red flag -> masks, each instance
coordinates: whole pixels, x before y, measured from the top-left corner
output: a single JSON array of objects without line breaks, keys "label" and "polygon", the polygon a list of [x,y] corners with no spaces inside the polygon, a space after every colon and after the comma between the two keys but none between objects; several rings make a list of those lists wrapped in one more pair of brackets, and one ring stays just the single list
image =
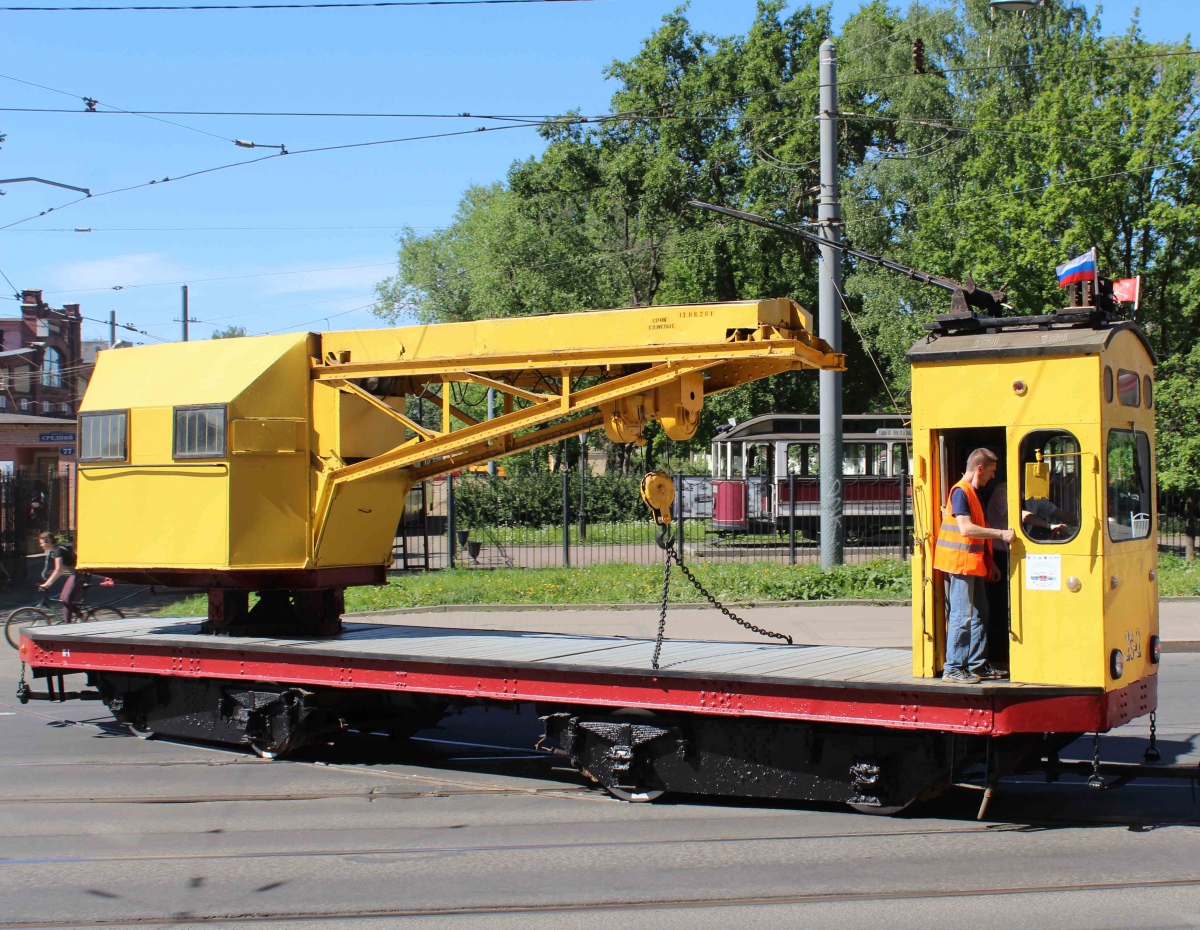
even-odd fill
[{"label": "red flag", "polygon": [[1113,281],[1113,296],[1117,302],[1134,303],[1136,308],[1140,301],[1140,276],[1132,278]]}]

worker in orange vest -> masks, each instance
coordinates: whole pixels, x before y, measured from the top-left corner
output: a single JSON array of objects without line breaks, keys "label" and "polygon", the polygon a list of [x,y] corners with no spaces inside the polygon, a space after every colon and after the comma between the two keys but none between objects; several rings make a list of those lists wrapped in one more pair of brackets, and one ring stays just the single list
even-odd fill
[{"label": "worker in orange vest", "polygon": [[987,637],[988,609],[984,583],[999,581],[1000,575],[993,558],[992,539],[1011,544],[1016,536],[1012,529],[989,528],[978,494],[994,477],[998,463],[996,453],[980,447],[969,454],[965,474],[952,488],[944,508],[934,554],[934,567],[947,576],[949,613],[943,681],[975,684],[984,679],[994,680],[1007,678],[1009,674],[988,662]]}]

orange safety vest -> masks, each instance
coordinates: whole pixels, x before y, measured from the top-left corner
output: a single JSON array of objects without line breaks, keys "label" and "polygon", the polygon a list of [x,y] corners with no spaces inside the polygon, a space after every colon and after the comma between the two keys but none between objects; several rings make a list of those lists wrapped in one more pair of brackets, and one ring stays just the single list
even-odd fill
[{"label": "orange safety vest", "polygon": [[[951,509],[951,503],[949,495],[942,514],[942,521],[935,547],[934,568],[950,574],[987,577],[993,561],[992,540],[970,538],[962,535]],[[972,522],[981,527],[988,527],[983,509],[975,490],[966,479],[956,482],[950,492],[951,496],[954,488],[961,488],[965,492],[969,505]]]}]

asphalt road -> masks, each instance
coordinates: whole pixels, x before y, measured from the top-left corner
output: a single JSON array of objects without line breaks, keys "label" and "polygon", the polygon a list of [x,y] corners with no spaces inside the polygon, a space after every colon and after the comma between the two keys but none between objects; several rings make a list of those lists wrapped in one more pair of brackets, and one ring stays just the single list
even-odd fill
[{"label": "asphalt road", "polygon": [[[1200,806],[1188,783],[1141,783],[1099,792],[1073,781],[1004,783],[983,823],[975,820],[979,795],[964,789],[895,818],[870,817],[831,807],[673,799],[647,805],[618,803],[530,749],[539,731],[534,714],[471,711],[406,744],[360,736],[273,764],[238,752],[135,739],[96,704],[20,705],[4,697],[0,725],[0,927],[211,925],[322,927],[579,928],[612,922],[628,927],[999,927],[1200,927]],[[1165,761],[1200,761],[1200,653],[1164,655],[1158,732]],[[1147,723],[1139,720],[1103,739],[1105,759],[1140,761]],[[18,669],[8,649],[0,657],[0,681],[8,694]]]}]

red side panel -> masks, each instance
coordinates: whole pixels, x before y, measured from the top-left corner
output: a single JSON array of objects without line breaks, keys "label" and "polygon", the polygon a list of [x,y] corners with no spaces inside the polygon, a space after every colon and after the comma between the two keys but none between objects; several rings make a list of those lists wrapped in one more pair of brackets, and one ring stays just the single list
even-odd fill
[{"label": "red side panel", "polygon": [[1156,679],[1150,678],[1108,695],[1023,696],[1019,693],[969,694],[949,688],[939,691],[868,690],[837,685],[805,686],[639,675],[357,658],[238,650],[232,646],[210,649],[114,645],[95,641],[68,644],[50,651],[22,638],[21,656],[32,668],[71,671],[106,671],[231,680],[251,680],[377,690],[398,690],[457,697],[615,707],[629,707],[724,716],[745,716],[995,735],[1029,732],[1074,732],[1105,731],[1156,707]]}]

